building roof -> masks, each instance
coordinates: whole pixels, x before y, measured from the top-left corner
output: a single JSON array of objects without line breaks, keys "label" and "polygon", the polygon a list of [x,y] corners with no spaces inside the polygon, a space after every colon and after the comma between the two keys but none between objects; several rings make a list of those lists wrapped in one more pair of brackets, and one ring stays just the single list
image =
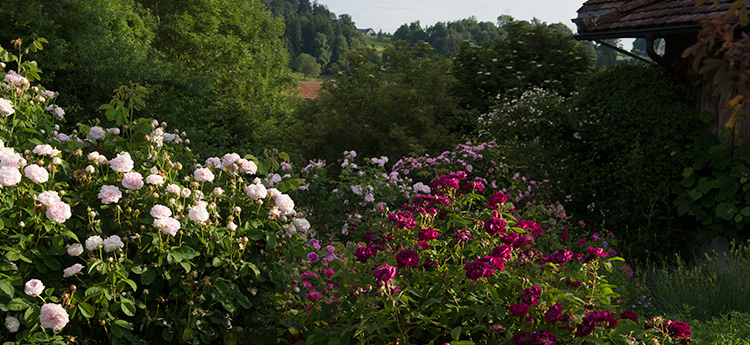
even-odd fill
[{"label": "building roof", "polygon": [[661,35],[678,33],[697,32],[701,26],[700,21],[718,13],[725,13],[731,5],[734,0],[721,0],[718,6],[709,1],[701,6],[696,6],[696,0],[588,0],[578,11],[578,17],[572,20],[577,24],[578,30],[577,38],[582,39],[633,37],[643,37],[647,34]]},{"label": "building roof", "polygon": [[300,82],[299,89],[299,96],[305,99],[310,100],[314,99],[318,97],[318,93],[322,86],[323,82]]}]

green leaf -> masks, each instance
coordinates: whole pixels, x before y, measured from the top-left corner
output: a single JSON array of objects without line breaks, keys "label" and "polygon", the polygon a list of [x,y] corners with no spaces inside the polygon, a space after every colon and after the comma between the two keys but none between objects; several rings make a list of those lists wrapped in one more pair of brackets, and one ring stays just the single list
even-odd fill
[{"label": "green leaf", "polygon": [[453,340],[458,340],[460,336],[462,329],[462,327],[461,326],[457,326],[450,331],[450,334]]},{"label": "green leaf", "polygon": [[737,209],[733,203],[729,202],[725,203],[722,203],[716,206],[716,216],[726,220],[728,220],[732,219],[737,212]]},{"label": "green leaf", "polygon": [[103,294],[104,290],[102,287],[96,286],[95,286],[88,288],[85,292],[85,299],[87,300],[91,298],[95,299],[96,300],[97,299]]},{"label": "green leaf", "polygon": [[121,309],[126,315],[130,316],[134,316],[136,311],[136,308],[134,304],[131,300],[127,299],[123,299],[121,302]]},{"label": "green leaf", "polygon": [[144,285],[149,285],[155,280],[157,276],[157,272],[156,269],[152,268],[145,268],[142,273],[141,276],[141,283]]},{"label": "green leaf", "polygon": [[22,298],[14,298],[7,304],[7,308],[12,311],[19,311],[27,309],[30,305]]},{"label": "green leaf", "polygon": [[10,281],[6,279],[2,279],[1,281],[0,279],[0,291],[1,291],[7,295],[8,297],[12,298],[14,294],[14,289]]},{"label": "green leaf", "polygon": [[183,261],[179,263],[185,271],[187,273],[189,273],[191,269],[191,266],[189,262]]},{"label": "green leaf", "polygon": [[134,280],[128,279],[124,279],[123,281],[131,287],[133,291],[137,291],[137,285]]},{"label": "green leaf", "polygon": [[85,318],[89,318],[93,317],[95,312],[92,306],[86,302],[80,302],[76,305],[81,313]]},{"label": "green leaf", "polygon": [[415,296],[421,298],[423,297],[421,291],[418,289],[414,287],[408,287],[407,290],[408,291]]},{"label": "green leaf", "polygon": [[703,111],[698,114],[699,120],[706,124],[711,123],[709,122],[713,121],[714,117],[713,113],[712,113],[708,111]]}]

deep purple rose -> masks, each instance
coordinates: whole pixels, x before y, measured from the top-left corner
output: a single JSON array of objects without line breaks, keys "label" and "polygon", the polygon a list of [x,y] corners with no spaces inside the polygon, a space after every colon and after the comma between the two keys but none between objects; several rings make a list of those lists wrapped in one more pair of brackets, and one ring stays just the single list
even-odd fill
[{"label": "deep purple rose", "polygon": [[573,252],[569,250],[563,248],[555,252],[547,257],[545,261],[550,262],[558,265],[563,264],[573,258]]},{"label": "deep purple rose", "polygon": [[392,266],[388,264],[385,264],[380,266],[375,270],[374,274],[376,281],[381,282],[388,282],[395,277],[397,271],[396,267]]},{"label": "deep purple rose", "polygon": [[389,220],[397,226],[397,227],[402,228],[413,229],[416,223],[413,213],[406,211],[398,211],[400,212],[389,214],[388,216]]},{"label": "deep purple rose", "polygon": [[541,295],[541,288],[538,286],[533,286],[528,289],[523,290],[522,293],[521,299],[524,303],[537,306],[539,303],[539,299]]},{"label": "deep purple rose", "polygon": [[508,245],[499,245],[492,250],[491,256],[505,260],[509,260],[511,257],[512,247]]},{"label": "deep purple rose", "polygon": [[396,259],[399,269],[406,266],[413,267],[418,267],[419,263],[419,259],[417,253],[411,250],[405,250],[396,254]]},{"label": "deep purple rose", "polygon": [[499,191],[495,193],[488,199],[488,206],[493,209],[499,207],[497,206],[501,206],[508,201],[509,197],[503,193]]},{"label": "deep purple rose", "polygon": [[562,303],[558,302],[548,308],[544,315],[545,322],[549,324],[554,324],[562,319]]},{"label": "deep purple rose", "polygon": [[430,228],[425,228],[427,229],[421,229],[418,233],[418,235],[417,235],[420,240],[427,241],[431,240],[436,239],[439,237],[440,233],[434,229]]},{"label": "deep purple rose", "polygon": [[500,234],[505,233],[507,224],[504,220],[495,217],[491,217],[485,221],[484,226],[485,231],[490,235]]},{"label": "deep purple rose", "polygon": [[496,272],[495,270],[489,262],[485,260],[478,259],[464,265],[464,270],[466,270],[466,277],[473,280],[475,282],[480,278],[485,277],[489,277]]},{"label": "deep purple rose", "polygon": [[691,327],[687,323],[679,321],[671,322],[667,328],[667,330],[670,336],[677,339],[690,337],[688,336],[692,335]]},{"label": "deep purple rose", "polygon": [[621,319],[629,319],[637,323],[638,321],[638,315],[631,311],[626,309],[626,310],[621,313],[620,316]]},{"label": "deep purple rose", "polygon": [[453,237],[458,243],[463,242],[467,242],[473,238],[473,236],[470,231],[460,230],[453,235]]},{"label": "deep purple rose", "polygon": [[529,313],[529,304],[523,303],[519,303],[517,304],[512,304],[509,309],[510,315],[510,316],[515,317],[522,317]]},{"label": "deep purple rose", "polygon": [[360,246],[354,253],[355,257],[357,257],[357,261],[364,263],[366,263],[369,258],[373,256],[377,253],[377,249],[370,247],[364,247]]}]

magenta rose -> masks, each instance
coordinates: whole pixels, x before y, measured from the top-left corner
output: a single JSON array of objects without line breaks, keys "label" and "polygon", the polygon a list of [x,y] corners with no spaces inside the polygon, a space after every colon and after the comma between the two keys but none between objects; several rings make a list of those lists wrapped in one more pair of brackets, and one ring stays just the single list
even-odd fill
[{"label": "magenta rose", "polygon": [[667,328],[667,330],[670,336],[677,339],[690,337],[688,336],[692,335],[691,327],[687,323],[679,321],[671,322]]},{"label": "magenta rose", "polygon": [[388,264],[383,264],[375,270],[374,274],[376,281],[381,282],[387,283],[388,282],[395,277],[397,271],[396,267],[392,266]]},{"label": "magenta rose", "polygon": [[322,294],[316,291],[312,291],[306,295],[306,299],[310,301],[317,301],[321,299],[322,298]]},{"label": "magenta rose", "polygon": [[523,290],[522,293],[521,299],[524,303],[537,306],[539,303],[539,299],[541,295],[541,288],[538,286],[533,286],[528,289]]},{"label": "magenta rose", "polygon": [[491,217],[485,221],[484,226],[485,231],[490,235],[500,234],[505,233],[507,224],[504,220],[495,217]]},{"label": "magenta rose", "polygon": [[492,250],[491,256],[505,260],[509,260],[511,257],[512,247],[508,245],[499,245]]},{"label": "magenta rose", "polygon": [[512,304],[509,309],[510,315],[510,316],[515,317],[522,317],[528,314],[530,308],[529,304],[523,303],[518,303],[516,304]]},{"label": "magenta rose", "polygon": [[406,266],[413,267],[418,267],[419,263],[419,259],[417,253],[411,250],[405,250],[396,254],[396,259],[399,269]]},{"label": "magenta rose", "polygon": [[356,250],[354,254],[357,259],[357,261],[364,263],[366,263],[369,258],[373,256],[377,253],[377,249],[370,247],[363,247],[361,246]]},{"label": "magenta rose", "polygon": [[562,319],[562,303],[558,302],[548,308],[544,315],[545,322],[549,324],[554,324]]},{"label": "magenta rose", "polygon": [[621,313],[620,316],[621,319],[629,319],[637,323],[638,321],[638,315],[631,311],[626,309],[626,310]]},{"label": "magenta rose", "polygon": [[439,237],[440,233],[434,229],[430,228],[425,228],[427,229],[421,229],[418,233],[418,235],[417,235],[420,240],[427,241],[431,240],[436,239]]}]

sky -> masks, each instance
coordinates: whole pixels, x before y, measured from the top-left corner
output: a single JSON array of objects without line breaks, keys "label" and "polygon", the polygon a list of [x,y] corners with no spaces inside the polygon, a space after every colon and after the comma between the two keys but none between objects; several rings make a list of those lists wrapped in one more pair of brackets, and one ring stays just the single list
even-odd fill
[{"label": "sky", "polygon": [[318,0],[318,3],[325,5],[336,15],[347,14],[351,15],[358,28],[372,28],[377,32],[381,30],[386,33],[393,33],[403,24],[407,24],[419,20],[422,27],[432,26],[437,22],[446,22],[459,20],[474,16],[479,22],[488,21],[496,24],[497,17],[503,14],[507,14],[518,20],[525,20],[529,21],[535,17],[549,24],[560,22],[567,25],[576,33],[576,25],[570,21],[577,16],[577,10],[581,7],[585,0]]}]

